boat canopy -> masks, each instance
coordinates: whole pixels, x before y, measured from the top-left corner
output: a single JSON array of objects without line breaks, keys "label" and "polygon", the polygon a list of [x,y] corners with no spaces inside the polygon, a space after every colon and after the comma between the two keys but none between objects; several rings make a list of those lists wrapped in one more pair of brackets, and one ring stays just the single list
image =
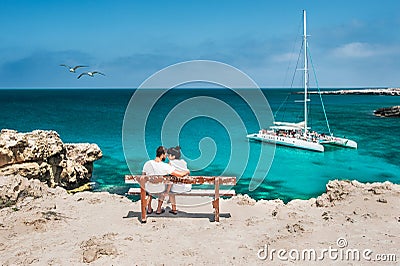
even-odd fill
[{"label": "boat canopy", "polygon": [[293,130],[293,131],[300,130],[303,128],[291,126],[271,126],[270,128],[274,130],[284,130],[288,131]]},{"label": "boat canopy", "polygon": [[305,124],[304,120],[303,122],[296,123],[282,122],[274,122],[274,125],[279,126],[283,126],[290,127],[296,129],[300,129],[304,128]]}]

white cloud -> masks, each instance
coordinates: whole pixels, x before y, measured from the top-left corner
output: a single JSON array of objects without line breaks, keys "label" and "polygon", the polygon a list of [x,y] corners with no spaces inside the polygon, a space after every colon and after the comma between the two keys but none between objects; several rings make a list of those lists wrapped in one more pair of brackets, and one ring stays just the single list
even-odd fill
[{"label": "white cloud", "polygon": [[333,50],[333,54],[336,56],[343,57],[364,58],[373,56],[380,55],[387,52],[387,50],[382,50],[382,47],[378,47],[370,44],[358,42],[353,42],[341,46]]},{"label": "white cloud", "polygon": [[297,60],[298,54],[294,53],[284,53],[282,54],[276,55],[272,57],[273,61],[278,62],[288,62]]}]

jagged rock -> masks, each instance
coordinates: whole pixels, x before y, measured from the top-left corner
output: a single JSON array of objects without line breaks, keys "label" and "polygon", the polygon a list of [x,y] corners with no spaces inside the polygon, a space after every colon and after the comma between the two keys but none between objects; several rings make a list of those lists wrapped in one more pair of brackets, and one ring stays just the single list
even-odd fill
[{"label": "jagged rock", "polygon": [[76,188],[83,184],[88,182],[90,180],[91,174],[91,172],[89,176],[88,168],[87,170],[83,165],[71,160],[67,160],[65,166],[62,170],[59,177],[58,184],[69,189],[71,188],[71,184],[75,184],[72,187]]},{"label": "jagged rock", "polygon": [[380,108],[374,111],[374,115],[376,116],[383,117],[400,117],[400,106],[394,106],[392,107]]},{"label": "jagged rock", "polygon": [[35,162],[29,162],[27,163],[11,164],[4,166],[0,168],[0,175],[6,176],[19,175],[31,179],[31,178],[40,177],[44,177],[43,173],[40,168],[39,164]]},{"label": "jagged rock", "polygon": [[239,205],[247,205],[251,206],[255,205],[256,201],[246,194],[244,195],[238,194],[235,198],[236,203]]},{"label": "jagged rock", "polygon": [[25,162],[41,161],[45,161],[52,156],[62,153],[65,148],[57,132],[53,131],[46,131],[38,130],[28,133],[19,133],[14,130],[9,130],[3,129],[0,133],[0,167],[6,165]]},{"label": "jagged rock", "polygon": [[329,183],[326,186],[326,192],[317,198],[315,203],[317,207],[326,207],[335,205],[336,202],[344,200],[347,196],[353,193],[359,193],[363,191],[368,192],[375,194],[382,194],[386,191],[393,189],[393,184],[389,182],[379,183],[368,183],[364,184],[359,182],[355,180],[351,181],[347,180],[335,180],[327,182]]},{"label": "jagged rock", "polygon": [[344,199],[349,193],[353,188],[351,182],[346,180],[347,181],[332,180],[334,181],[329,181],[327,185],[326,186],[326,193],[318,197],[316,201],[316,205],[319,207],[330,205],[336,201],[339,201]]},{"label": "jagged rock", "polygon": [[90,181],[93,169],[93,162],[102,157],[102,153],[99,147],[95,144],[82,143],[76,144],[64,144],[57,132],[53,131],[36,130],[28,133],[19,133],[14,130],[3,130],[0,133],[0,175],[6,176],[13,175],[20,175],[29,179],[33,178],[47,183],[50,187],[61,186],[68,189],[74,189]]},{"label": "jagged rock", "polygon": [[56,189],[49,188],[46,184],[37,179],[28,179],[24,177],[17,175],[11,175],[7,176],[0,176],[0,207],[10,205],[15,203],[19,200],[21,200],[27,197],[33,197],[35,198],[50,194],[57,194],[66,193],[66,191],[60,188]]},{"label": "jagged rock", "polygon": [[94,144],[84,143],[79,144],[67,143],[69,144],[65,144],[65,146],[67,150],[67,155],[69,159],[76,161],[82,164],[86,162],[94,162],[94,161],[99,159],[102,155],[101,151],[97,145],[98,144]]},{"label": "jagged rock", "polygon": [[97,160],[102,157],[102,152],[98,146],[97,144],[81,143],[79,144],[65,144],[65,146],[67,150],[67,157],[71,160],[76,162],[83,166],[87,169],[87,174],[91,175],[93,171],[93,162]]}]

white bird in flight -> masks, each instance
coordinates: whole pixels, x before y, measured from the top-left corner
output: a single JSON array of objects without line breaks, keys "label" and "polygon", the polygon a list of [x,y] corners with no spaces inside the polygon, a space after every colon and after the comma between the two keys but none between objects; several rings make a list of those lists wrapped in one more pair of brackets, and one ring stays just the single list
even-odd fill
[{"label": "white bird in flight", "polygon": [[97,71],[92,71],[94,72],[84,72],[80,74],[77,78],[78,79],[84,75],[88,75],[88,76],[92,77],[96,74],[99,74],[104,76],[106,75],[102,73]]},{"label": "white bird in flight", "polygon": [[69,69],[70,72],[75,73],[76,71],[76,69],[83,67],[87,67],[89,66],[80,65],[73,67],[63,64],[60,64],[60,66],[63,66]]}]

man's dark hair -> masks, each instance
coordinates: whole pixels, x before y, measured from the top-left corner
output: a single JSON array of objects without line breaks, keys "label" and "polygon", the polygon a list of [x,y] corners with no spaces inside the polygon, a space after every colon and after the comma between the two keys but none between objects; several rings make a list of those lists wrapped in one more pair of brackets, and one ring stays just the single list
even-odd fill
[{"label": "man's dark hair", "polygon": [[160,156],[166,153],[166,152],[165,148],[163,146],[159,146],[156,151],[156,157],[162,157]]}]

